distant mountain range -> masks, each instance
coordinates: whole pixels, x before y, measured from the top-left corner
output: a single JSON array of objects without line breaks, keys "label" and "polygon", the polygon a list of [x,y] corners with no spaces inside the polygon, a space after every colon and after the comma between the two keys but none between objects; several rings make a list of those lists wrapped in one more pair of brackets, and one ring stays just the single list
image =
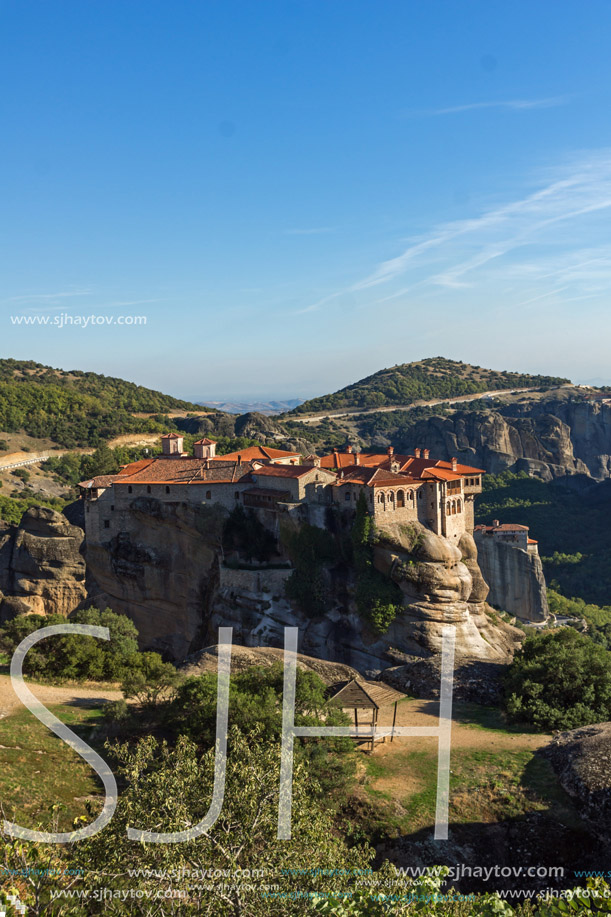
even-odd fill
[{"label": "distant mountain range", "polygon": [[266,415],[276,415],[290,411],[302,404],[303,399],[289,399],[281,401],[274,400],[268,401],[242,402],[225,401],[219,402],[197,402],[202,406],[216,409],[231,414],[242,414],[254,412]]}]

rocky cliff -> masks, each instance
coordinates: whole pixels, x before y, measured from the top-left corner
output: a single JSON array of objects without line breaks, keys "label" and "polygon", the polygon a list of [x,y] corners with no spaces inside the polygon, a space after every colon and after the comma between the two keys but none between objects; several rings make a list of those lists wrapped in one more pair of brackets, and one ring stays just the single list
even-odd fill
[{"label": "rocky cliff", "polygon": [[556,736],[550,745],[544,749],[543,754],[549,759],[565,790],[578,802],[581,816],[592,826],[595,833],[607,848],[607,852],[611,847],[611,773],[610,769],[611,755],[611,723],[602,723],[596,725],[579,728]]},{"label": "rocky cliff", "polygon": [[541,560],[538,553],[525,550],[516,545],[507,543],[483,533],[475,532],[475,538],[478,554],[478,561],[483,577],[490,587],[489,600],[491,604],[515,616],[524,621],[539,622],[545,621],[549,614],[546,585]]},{"label": "rocky cliff", "polygon": [[377,673],[388,666],[401,664],[413,656],[426,657],[439,651],[443,623],[455,623],[457,630],[457,654],[463,658],[507,661],[520,635],[512,628],[492,622],[485,603],[487,588],[478,569],[474,539],[465,535],[458,548],[419,526],[386,530],[375,550],[377,567],[396,582],[404,596],[401,611],[387,632],[380,637],[355,611],[353,570],[331,565],[324,572],[330,596],[326,614],[312,619],[286,598],[285,585],[291,569],[277,569],[279,561],[286,560],[281,539],[274,564],[254,569],[236,569],[223,563],[222,541],[223,513],[204,508],[164,505],[150,498],[134,500],[128,530],[104,546],[91,546],[87,555],[89,571],[99,593],[91,598],[131,617],[138,626],[144,644],[178,659],[216,641],[218,626],[233,626],[235,642],[248,647],[283,647],[285,625],[299,627],[301,653],[353,666],[362,672]]},{"label": "rocky cliff", "polygon": [[222,533],[225,516],[221,508],[182,504],[168,505],[151,498],[142,497],[133,501],[129,521],[124,531],[103,546],[89,545],[87,551],[88,572],[91,579],[90,598],[99,607],[107,606],[132,618],[137,626],[143,646],[162,652],[174,659],[181,659],[202,646],[217,642],[210,625],[213,604],[218,592]]},{"label": "rocky cliff", "polygon": [[[546,480],[579,474],[602,480],[611,476],[611,404],[587,401],[547,400],[513,405],[490,411],[458,411],[446,417],[436,416],[415,423],[404,437],[400,448],[413,449],[414,445],[430,448],[432,455],[455,455],[463,462],[485,468],[491,473],[498,473],[504,470],[525,471]],[[397,443],[397,436],[390,430],[385,434]]]},{"label": "rocky cliff", "polygon": [[30,510],[12,539],[4,592],[19,598],[5,598],[3,608],[6,616],[25,611],[68,613],[84,601],[128,615],[136,623],[144,647],[158,650],[177,661],[217,641],[218,626],[233,626],[235,643],[248,647],[283,647],[285,626],[299,627],[301,653],[350,666],[370,675],[439,653],[443,624],[456,625],[458,659],[503,662],[509,660],[520,634],[511,627],[493,622],[485,602],[488,589],[478,568],[475,542],[465,535],[457,547],[419,525],[387,527],[375,547],[375,567],[396,582],[402,597],[400,612],[385,634],[376,633],[356,611],[354,571],[344,562],[328,564],[323,573],[328,586],[329,603],[325,614],[312,619],[286,598],[285,585],[291,569],[277,569],[279,561],[287,561],[281,538],[275,563],[258,569],[234,569],[223,562],[222,534],[227,512],[220,508],[165,504],[149,497],[134,499],[124,531],[105,544],[87,546],[87,591],[84,563],[79,551],[83,532],[51,510]]},{"label": "rocky cliff", "polygon": [[45,507],[33,507],[24,514],[19,527],[0,531],[0,619],[5,620],[20,613],[59,614],[66,616],[78,607],[86,596],[85,577],[85,561],[81,551],[84,538],[84,530],[71,524],[64,515]]}]

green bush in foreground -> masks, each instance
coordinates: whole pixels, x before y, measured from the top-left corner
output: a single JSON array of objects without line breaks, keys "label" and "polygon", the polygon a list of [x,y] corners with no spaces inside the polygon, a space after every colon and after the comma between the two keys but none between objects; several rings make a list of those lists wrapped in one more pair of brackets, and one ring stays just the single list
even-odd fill
[{"label": "green bush in foreground", "polygon": [[588,638],[569,628],[536,634],[527,638],[522,648],[516,655],[505,678],[506,709],[513,721],[526,721],[543,730],[566,730],[611,719],[611,653]]},{"label": "green bush in foreground", "polygon": [[17,646],[26,636],[43,627],[60,624],[85,624],[107,627],[111,635],[108,641],[77,634],[68,634],[45,638],[28,652],[24,662],[24,672],[28,675],[47,679],[109,681],[119,681],[127,675],[144,671],[152,676],[153,683],[159,677],[158,666],[165,666],[158,654],[139,654],[137,641],[138,631],[131,620],[108,609],[101,611],[95,608],[76,611],[68,620],[59,615],[44,616],[36,615],[24,615],[7,622],[0,631],[0,646],[11,656]]}]

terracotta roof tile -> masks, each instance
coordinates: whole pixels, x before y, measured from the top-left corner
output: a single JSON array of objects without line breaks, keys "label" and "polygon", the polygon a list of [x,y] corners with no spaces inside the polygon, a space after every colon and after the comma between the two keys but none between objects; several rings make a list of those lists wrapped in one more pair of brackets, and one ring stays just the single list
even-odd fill
[{"label": "terracotta roof tile", "polygon": [[315,466],[289,465],[280,465],[270,464],[260,466],[253,470],[253,477],[264,476],[262,477],[293,478],[298,478],[317,470]]},{"label": "terracotta roof tile", "polygon": [[227,455],[214,457],[211,461],[226,460],[231,460],[236,461],[240,456],[243,461],[251,461],[257,459],[264,461],[273,461],[274,459],[291,458],[300,458],[300,453],[259,446],[252,446],[241,450],[236,451]]},{"label": "terracotta roof tile", "polygon": [[115,478],[115,484],[119,485],[136,483],[151,484],[159,484],[234,483],[243,479],[252,471],[252,463],[248,462],[239,464],[233,462],[209,463],[208,459],[162,457],[146,463],[145,467],[136,470],[132,473],[122,473]]}]

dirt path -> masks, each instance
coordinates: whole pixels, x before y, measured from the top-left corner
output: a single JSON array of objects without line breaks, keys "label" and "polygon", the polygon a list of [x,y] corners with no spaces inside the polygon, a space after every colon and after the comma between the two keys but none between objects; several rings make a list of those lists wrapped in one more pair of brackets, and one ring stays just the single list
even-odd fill
[{"label": "dirt path", "polygon": [[[534,750],[548,743],[552,739],[549,735],[499,732],[472,724],[461,722],[459,718],[454,718],[452,722],[452,748],[498,751],[502,749],[525,749]],[[438,727],[438,702],[427,700],[408,700],[398,704],[396,726]],[[391,744],[389,740],[376,746],[375,753],[376,757],[402,754],[402,747],[408,742],[410,749],[436,748],[437,739],[433,737],[410,737],[408,738],[395,738]],[[378,726],[392,726],[392,707],[381,709],[378,722]],[[460,718],[460,707],[456,707],[455,712]],[[367,721],[364,715],[363,722]]]},{"label": "dirt path", "polygon": [[[420,792],[425,784],[422,769],[414,768],[413,754],[424,753],[429,756],[431,767],[436,770],[437,737],[395,737],[392,743],[388,739],[377,744],[369,760],[380,772],[369,781],[375,792],[386,794],[400,805],[413,794]],[[461,721],[464,712],[459,705],[455,705],[451,736],[451,768],[458,766],[465,755],[468,761],[473,753],[487,752],[497,760],[505,755],[510,759],[515,753],[532,752],[549,742],[551,737],[547,735],[502,732]],[[396,726],[438,727],[438,702],[423,700],[406,700],[398,705]],[[380,713],[378,725],[383,727],[392,726],[392,708],[385,708]],[[453,796],[455,802],[463,791],[457,790]],[[363,714],[363,725],[367,720],[367,716]],[[362,766],[368,766],[364,760]]]},{"label": "dirt path", "polygon": [[[101,688],[94,685],[82,685],[75,684],[62,686],[42,685],[27,681],[27,684],[38,700],[46,706],[57,704],[77,704],[84,701],[101,703],[107,700],[118,700],[123,696],[119,688],[107,687]],[[14,693],[9,675],[0,675],[0,717],[5,717],[25,709]]]},{"label": "dirt path", "polygon": [[419,401],[406,405],[396,405],[364,409],[355,409],[336,411],[311,415],[291,415],[290,420],[307,424],[317,423],[325,419],[333,419],[353,416],[411,410],[420,407],[428,407],[443,404],[458,404],[489,397],[513,394],[532,391],[532,388],[519,388],[506,390],[492,390],[469,395],[425,401]]}]

